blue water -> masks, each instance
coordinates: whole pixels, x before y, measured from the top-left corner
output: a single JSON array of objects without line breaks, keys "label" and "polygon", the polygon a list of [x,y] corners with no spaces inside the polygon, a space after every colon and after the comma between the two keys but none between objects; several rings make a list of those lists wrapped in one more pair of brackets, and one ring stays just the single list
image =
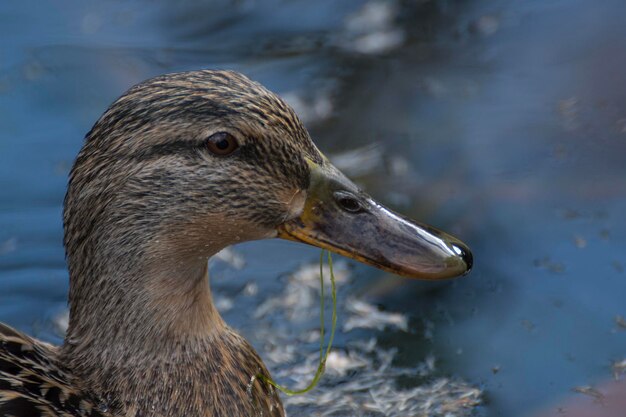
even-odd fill
[{"label": "blue water", "polygon": [[[611,362],[626,357],[626,332],[615,323],[615,316],[626,316],[626,37],[626,3],[620,0],[464,1],[391,2],[391,18],[379,25],[369,20],[356,34],[347,21],[365,6],[363,1],[291,1],[147,2],[41,0],[0,4],[0,320],[50,341],[59,342],[51,322],[65,307],[67,280],[62,247],[61,207],[68,171],[85,134],[107,105],[132,84],[159,73],[198,68],[238,69],[287,97],[296,94],[323,107],[306,120],[319,147],[330,156],[372,144],[378,158],[369,170],[357,173],[356,181],[394,208],[460,236],[473,248],[476,264],[471,275],[440,286],[408,281],[356,264],[354,273],[362,277],[354,291],[386,309],[408,313],[413,332],[389,331],[379,336],[385,346],[398,347],[400,364],[413,365],[434,352],[440,374],[458,376],[485,389],[487,401],[481,412],[489,416],[525,416],[571,394],[570,388],[611,379]],[[254,242],[237,248],[248,261],[243,271],[229,274],[258,278],[260,299],[280,289],[279,275],[317,257],[317,251],[282,242]],[[380,50],[360,50],[358,40],[367,35],[391,41]],[[227,321],[243,328],[251,325],[249,317],[231,311]],[[223,283],[216,289],[228,292],[234,284]],[[424,337],[423,326],[432,326],[432,337]]]}]

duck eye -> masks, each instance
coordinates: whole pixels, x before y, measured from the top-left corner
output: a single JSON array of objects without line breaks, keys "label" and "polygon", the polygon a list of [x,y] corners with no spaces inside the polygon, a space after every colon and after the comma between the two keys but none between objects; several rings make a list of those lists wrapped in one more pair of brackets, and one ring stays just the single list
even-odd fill
[{"label": "duck eye", "polygon": [[210,136],[207,141],[207,147],[210,152],[215,155],[222,156],[226,156],[231,154],[238,149],[239,145],[235,137],[230,134],[226,132],[219,132]]}]

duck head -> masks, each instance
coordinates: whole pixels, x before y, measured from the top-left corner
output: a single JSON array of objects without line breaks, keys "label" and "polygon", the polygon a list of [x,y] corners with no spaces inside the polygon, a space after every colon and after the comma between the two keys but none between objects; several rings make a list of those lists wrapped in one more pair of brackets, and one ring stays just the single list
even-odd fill
[{"label": "duck head", "polygon": [[108,256],[124,256],[118,251],[143,252],[143,259],[175,256],[181,263],[194,259],[205,259],[225,246],[242,241],[278,237],[317,246],[406,277],[425,279],[449,278],[467,273],[472,265],[472,256],[467,246],[457,239],[432,227],[408,219],[380,205],[333,166],[314,144],[296,114],[282,99],[241,74],[227,71],[195,71],[157,77],[135,86],[113,104],[91,130],[72,172],[65,210],[66,242],[71,271],[73,255],[90,246],[93,252],[104,247],[97,242],[87,243],[95,234],[117,243]]},{"label": "duck head", "polygon": [[405,219],[375,202],[333,166],[316,147],[295,114],[280,98],[238,73],[219,71],[198,71],[160,76],[135,86],[110,106],[89,132],[72,170],[64,207],[65,242],[70,276],[70,323],[59,358],[87,391],[115,401],[115,415],[284,415],[276,391],[257,380],[250,389],[252,376],[269,374],[251,346],[227,327],[213,303],[207,277],[207,258],[228,245],[242,241],[279,237],[315,245],[408,277],[431,279],[445,278],[467,273],[472,263],[469,250],[460,241],[433,228]]}]

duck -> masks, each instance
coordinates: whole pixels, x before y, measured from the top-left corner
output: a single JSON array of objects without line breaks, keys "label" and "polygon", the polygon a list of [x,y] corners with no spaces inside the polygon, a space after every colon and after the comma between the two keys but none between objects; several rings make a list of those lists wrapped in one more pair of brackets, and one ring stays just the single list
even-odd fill
[{"label": "duck", "polygon": [[469,248],[458,239],[435,228],[404,217],[379,204],[332,165],[329,159],[318,149],[295,112],[280,97],[240,73],[223,70],[198,70],[157,76],[130,88],[106,110],[88,133],[71,170],[63,210],[64,243],[69,274],[69,324],[62,346],[53,346],[0,323],[0,416],[162,417],[286,416],[277,390],[267,382],[271,375],[252,346],[223,320],[212,301],[207,260],[225,247],[244,241],[279,238],[313,245],[408,278],[436,280],[467,274],[474,262]]}]

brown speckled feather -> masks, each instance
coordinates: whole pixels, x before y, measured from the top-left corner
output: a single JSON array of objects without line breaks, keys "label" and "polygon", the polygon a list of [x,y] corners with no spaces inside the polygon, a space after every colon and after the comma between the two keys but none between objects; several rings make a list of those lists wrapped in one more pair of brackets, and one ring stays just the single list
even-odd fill
[{"label": "brown speckled feather", "polygon": [[71,380],[66,372],[60,368],[57,362],[57,349],[52,346],[33,339],[5,325],[0,324],[0,416],[7,417],[71,417],[75,416],[86,417],[108,417],[100,412],[91,399],[69,384]]}]

